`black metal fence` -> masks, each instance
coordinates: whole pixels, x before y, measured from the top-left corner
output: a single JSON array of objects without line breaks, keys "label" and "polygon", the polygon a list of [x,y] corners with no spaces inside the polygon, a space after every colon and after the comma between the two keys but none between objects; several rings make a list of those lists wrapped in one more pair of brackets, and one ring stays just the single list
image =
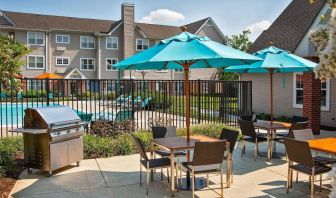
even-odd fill
[{"label": "black metal fence", "polygon": [[[0,137],[15,135],[9,132],[10,129],[16,128],[21,126],[23,122],[24,112],[25,108],[47,106],[64,105],[72,107],[84,121],[94,121],[99,119],[116,120],[133,119],[136,129],[148,129],[148,121],[152,119],[160,119],[165,121],[169,121],[177,127],[185,127],[185,110],[186,106],[185,89],[185,81],[177,80],[97,80],[51,79],[47,80],[39,79],[21,79],[22,89],[18,91],[13,88],[8,90],[0,85],[0,101],[1,105],[0,118],[0,127],[1,125]],[[249,81],[215,81],[193,80],[190,83],[190,102],[191,124],[210,123],[222,123],[233,126],[237,126],[237,121],[240,115],[252,114],[252,83]]]}]

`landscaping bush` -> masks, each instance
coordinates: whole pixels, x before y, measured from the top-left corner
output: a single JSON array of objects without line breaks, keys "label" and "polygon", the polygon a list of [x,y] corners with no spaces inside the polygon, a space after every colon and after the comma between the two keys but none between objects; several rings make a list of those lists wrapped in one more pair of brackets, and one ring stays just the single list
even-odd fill
[{"label": "landscaping bush", "polygon": [[87,159],[95,158],[110,157],[114,155],[112,142],[112,138],[106,137],[100,137],[88,134],[85,134],[83,138],[84,144],[84,158]]},{"label": "landscaping bush", "polygon": [[117,136],[116,137],[112,142],[112,148],[114,155],[128,155],[136,153],[136,150],[134,142],[131,135],[129,134],[121,134]]},{"label": "landscaping bush", "polygon": [[134,122],[132,120],[118,121],[113,121],[105,120],[101,119],[103,120],[98,120],[91,123],[91,129],[89,130],[89,134],[98,136],[103,137],[115,137],[118,135],[125,133],[130,133],[132,130],[134,126]]},{"label": "landscaping bush", "polygon": [[150,131],[144,130],[141,130],[134,132],[133,135],[139,138],[143,146],[146,151],[150,151],[151,142],[153,138],[152,133]]},{"label": "landscaping bush", "polygon": [[[192,135],[203,135],[208,136],[214,138],[219,138],[222,130],[224,128],[228,128],[228,129],[240,131],[239,129],[233,128],[223,124],[201,124],[199,125],[195,125],[190,127],[191,136]],[[185,136],[186,134],[186,128],[180,128],[178,129],[177,130],[177,135],[180,136]],[[240,139],[240,135],[239,138],[237,139]]]},{"label": "landscaping bush", "polygon": [[6,172],[12,167],[15,161],[15,157],[18,153],[23,151],[23,141],[22,136],[17,136],[19,137],[12,137],[0,138],[0,177],[1,177],[5,176]]}]

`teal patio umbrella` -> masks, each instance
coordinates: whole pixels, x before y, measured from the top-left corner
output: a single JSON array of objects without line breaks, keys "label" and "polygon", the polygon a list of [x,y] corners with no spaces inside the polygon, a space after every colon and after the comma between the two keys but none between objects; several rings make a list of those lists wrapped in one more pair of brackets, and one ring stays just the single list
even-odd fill
[{"label": "teal patio umbrella", "polygon": [[200,68],[209,68],[224,67],[232,65],[250,64],[262,60],[259,58],[254,56],[213,41],[207,37],[202,37],[186,32],[186,28],[184,28],[182,33],[170,38],[161,41],[156,45],[142,52],[128,58],[118,63],[116,67],[120,69],[137,69],[141,70],[162,69],[184,69],[186,85],[185,87],[186,95],[186,115],[187,139],[189,142],[190,134],[189,130],[190,126],[190,115],[189,92],[189,69]]},{"label": "teal patio umbrella", "polygon": [[313,71],[317,64],[313,62],[303,58],[290,53],[287,51],[272,46],[269,47],[254,53],[254,55],[264,60],[248,65],[246,64],[227,67],[223,72],[247,73],[269,73],[270,77],[270,105],[271,123],[273,120],[273,73],[300,72],[306,72]]}]

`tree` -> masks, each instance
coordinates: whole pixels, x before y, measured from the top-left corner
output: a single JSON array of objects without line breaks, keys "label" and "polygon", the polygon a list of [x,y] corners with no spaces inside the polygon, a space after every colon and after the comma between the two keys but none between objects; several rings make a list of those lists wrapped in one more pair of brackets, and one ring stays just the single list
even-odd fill
[{"label": "tree", "polygon": [[[310,34],[310,40],[316,45],[317,49],[317,54],[319,58],[319,63],[315,70],[316,77],[322,80],[329,79],[336,76],[336,3],[332,0],[329,1],[331,12],[330,16],[321,16],[321,20],[329,19],[329,24],[325,27],[323,26],[318,29]],[[314,0],[309,0],[309,3],[314,3]]]},{"label": "tree", "polygon": [[18,90],[20,87],[20,83],[17,79],[17,77],[20,73],[20,67],[24,64],[21,58],[29,53],[30,51],[29,47],[18,41],[13,38],[4,35],[0,35],[0,83],[5,89],[9,89],[11,86]]},{"label": "tree", "polygon": [[[248,36],[251,34],[250,30],[245,30],[240,33],[241,34],[236,35],[232,35],[231,37],[226,36],[227,44],[233,48],[246,52],[252,44],[252,42],[250,41]],[[238,80],[239,78],[239,76],[238,75],[234,73],[224,72],[224,69],[222,68],[218,68],[217,70],[216,77],[221,80]]]}]

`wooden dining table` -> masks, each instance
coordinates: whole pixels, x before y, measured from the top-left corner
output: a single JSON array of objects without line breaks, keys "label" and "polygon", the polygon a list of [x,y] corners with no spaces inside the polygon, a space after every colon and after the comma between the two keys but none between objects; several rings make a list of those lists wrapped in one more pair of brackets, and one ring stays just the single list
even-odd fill
[{"label": "wooden dining table", "polygon": [[318,139],[308,140],[309,145],[311,149],[317,151],[326,153],[332,155],[336,155],[336,138],[321,138],[323,139]]},{"label": "wooden dining table", "polygon": [[267,149],[266,154],[260,153],[260,155],[267,157],[267,161],[270,161],[271,158],[273,158],[277,156],[276,153],[272,152],[273,140],[274,136],[275,138],[276,131],[281,130],[288,129],[292,126],[290,125],[292,124],[288,123],[273,121],[274,122],[266,121],[260,121],[258,122],[254,122],[254,127],[258,129],[262,129],[267,131]]},{"label": "wooden dining table", "polygon": [[[171,181],[170,179],[172,196],[174,196],[175,187],[174,174],[175,167],[174,156],[175,158],[174,153],[177,151],[185,150],[189,151],[193,149],[194,149],[196,141],[197,142],[205,142],[218,141],[218,139],[213,138],[202,135],[195,135],[191,136],[189,141],[188,142],[186,137],[171,137],[165,138],[153,139],[151,146],[151,156],[153,159],[154,147],[156,146],[160,147],[160,148],[169,150],[170,152],[171,166],[170,173],[171,171],[171,177]],[[187,181],[189,182],[189,186],[190,188],[190,176],[188,173],[187,176],[189,176],[189,181],[187,177]],[[187,158],[188,162],[190,160],[189,155],[190,154],[187,154]]]}]

